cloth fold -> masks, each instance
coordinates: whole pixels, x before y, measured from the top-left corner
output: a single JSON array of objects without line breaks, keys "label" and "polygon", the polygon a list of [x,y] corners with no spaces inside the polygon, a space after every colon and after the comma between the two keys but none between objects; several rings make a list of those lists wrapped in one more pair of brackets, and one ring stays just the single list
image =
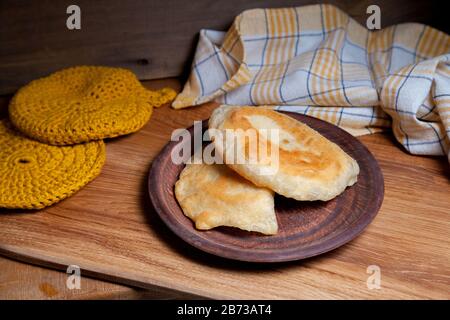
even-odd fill
[{"label": "cloth fold", "polygon": [[171,105],[177,109],[212,101],[233,105],[271,105],[278,109],[292,111],[317,117],[341,127],[355,136],[382,131],[392,127],[395,137],[412,154],[445,155],[450,158],[450,36],[430,27],[415,23],[400,24],[376,31],[369,31],[336,7],[331,5],[311,5],[302,7],[275,9],[254,9],[245,11],[236,17],[228,33],[202,29],[190,76],[182,91]]}]

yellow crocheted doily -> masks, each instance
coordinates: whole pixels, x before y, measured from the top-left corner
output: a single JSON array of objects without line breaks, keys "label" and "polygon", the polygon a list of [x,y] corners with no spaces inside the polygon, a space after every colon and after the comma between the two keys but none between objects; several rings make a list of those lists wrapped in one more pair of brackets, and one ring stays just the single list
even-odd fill
[{"label": "yellow crocheted doily", "polygon": [[105,146],[102,140],[70,146],[52,146],[27,138],[16,130],[8,120],[0,120],[0,208],[39,209],[53,204],[70,196],[96,177],[100,172],[105,160]]},{"label": "yellow crocheted doily", "polygon": [[133,73],[125,69],[119,68],[88,66],[80,66],[66,69],[52,74],[50,76],[33,81],[19,90],[13,98],[9,106],[10,119],[17,128],[30,137],[49,144],[58,145],[65,145],[79,143],[127,134],[138,130],[150,119],[153,107],[157,107],[174,99],[176,92],[169,88],[153,91],[145,89]]}]

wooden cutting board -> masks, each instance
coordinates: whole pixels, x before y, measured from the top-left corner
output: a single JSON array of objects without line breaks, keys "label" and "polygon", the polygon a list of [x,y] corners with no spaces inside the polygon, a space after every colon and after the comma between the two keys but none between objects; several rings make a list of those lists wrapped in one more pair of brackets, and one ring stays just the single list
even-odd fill
[{"label": "wooden cutting board", "polygon": [[[450,276],[450,239],[450,199],[449,166],[445,158],[415,157],[406,154],[389,134],[377,134],[360,138],[379,161],[385,180],[385,197],[381,210],[375,219],[359,237],[343,247],[318,257],[298,262],[265,265],[244,263],[226,260],[198,251],[175,236],[160,220],[149,203],[147,191],[147,176],[152,160],[170,138],[172,129],[191,126],[194,120],[207,119],[215,106],[211,104],[177,111],[166,106],[155,111],[149,123],[138,133],[107,141],[107,162],[100,176],[74,196],[52,207],[36,212],[0,210],[0,252],[7,256],[33,263],[64,270],[71,264],[80,265],[82,276],[90,276],[151,289],[162,287],[211,298],[400,298],[449,298]],[[366,269],[371,265],[379,266],[381,273],[381,289],[368,289],[366,282],[369,276]],[[147,82],[148,87],[160,87],[166,83],[179,90],[179,82],[175,81]]]}]

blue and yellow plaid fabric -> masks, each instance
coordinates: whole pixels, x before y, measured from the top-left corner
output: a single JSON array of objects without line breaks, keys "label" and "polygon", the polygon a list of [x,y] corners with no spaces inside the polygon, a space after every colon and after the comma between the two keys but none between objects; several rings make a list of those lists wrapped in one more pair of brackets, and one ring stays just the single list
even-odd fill
[{"label": "blue and yellow plaid fabric", "polygon": [[381,131],[392,127],[396,137],[412,154],[448,155],[450,161],[450,37],[444,33],[427,26],[415,23],[395,25],[379,31],[369,31],[336,7],[329,5],[313,5],[304,7],[275,9],[256,9],[245,11],[237,16],[228,33],[202,29],[195,56],[191,74],[183,90],[172,104],[177,109],[212,101],[233,105],[271,105],[280,110],[293,111],[323,119],[341,127],[354,135],[360,135]]}]

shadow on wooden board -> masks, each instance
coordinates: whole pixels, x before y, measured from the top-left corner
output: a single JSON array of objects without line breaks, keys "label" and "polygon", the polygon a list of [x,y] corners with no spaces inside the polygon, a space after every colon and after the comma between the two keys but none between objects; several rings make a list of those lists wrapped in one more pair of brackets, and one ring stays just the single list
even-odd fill
[{"label": "shadow on wooden board", "polygon": [[[284,0],[223,0],[219,1],[205,0],[188,1],[182,0],[132,0],[128,1],[110,0],[89,1],[85,0],[59,0],[23,1],[1,0],[0,8],[0,94],[10,93],[31,80],[65,67],[84,64],[96,64],[127,67],[133,70],[140,79],[151,79],[175,76],[185,76],[188,72],[199,30],[203,28],[226,30],[232,22],[234,17],[245,9],[263,7],[277,7],[296,6],[322,2],[307,0],[288,1]],[[366,9],[369,4],[378,4],[381,9],[383,27],[396,23],[412,21],[426,23],[445,30],[444,16],[438,17],[440,11],[431,0],[371,1],[336,0],[325,2],[335,4],[364,25],[367,18]],[[66,29],[67,7],[75,2],[81,9],[81,30],[70,30]]]}]

